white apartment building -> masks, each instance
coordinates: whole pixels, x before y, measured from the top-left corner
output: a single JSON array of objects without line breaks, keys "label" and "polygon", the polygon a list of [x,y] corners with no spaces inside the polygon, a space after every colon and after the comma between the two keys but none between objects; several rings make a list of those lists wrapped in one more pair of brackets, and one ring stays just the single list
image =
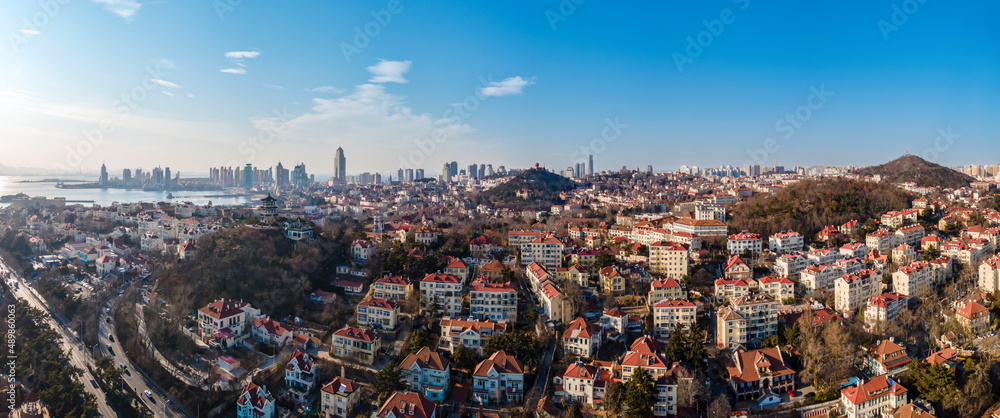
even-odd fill
[{"label": "white apartment building", "polygon": [[796,253],[791,253],[787,254],[783,254],[777,258],[774,264],[774,270],[780,277],[789,278],[797,278],[802,270],[806,268],[809,264],[808,260],[804,255]]},{"label": "white apartment building", "polygon": [[737,234],[729,235],[727,242],[727,249],[730,254],[740,254],[748,250],[756,254],[760,253],[762,251],[763,241],[760,235],[755,233],[751,233],[747,231],[743,231]]},{"label": "white apartment building", "polygon": [[242,342],[252,334],[252,322],[260,315],[260,311],[241,301],[219,299],[199,309],[197,315],[199,327],[199,337],[206,342],[213,340],[225,348]]},{"label": "white apartment building", "polygon": [[457,276],[439,273],[433,273],[428,275],[421,281],[420,286],[422,307],[426,312],[436,301],[439,306],[439,310],[443,315],[456,316],[461,313],[462,298],[463,296],[461,279]]},{"label": "white apartment building", "polygon": [[366,326],[378,329],[389,330],[394,330],[398,323],[399,307],[394,301],[377,298],[373,298],[361,302],[356,306],[357,322],[359,326]]},{"label": "white apartment building", "polygon": [[1000,255],[994,255],[980,264],[979,269],[978,282],[979,286],[983,291],[990,292],[996,292],[1000,287]]},{"label": "white apartment building", "polygon": [[452,319],[446,317],[440,321],[441,334],[439,341],[439,347],[453,353],[460,345],[475,350],[482,355],[482,348],[489,339],[506,331],[507,326],[506,323],[498,323],[487,320],[483,321]]},{"label": "white apartment building", "polygon": [[497,403],[522,402],[524,395],[524,370],[523,363],[501,349],[478,364],[473,372],[473,401],[479,403]]},{"label": "white apartment building", "polygon": [[654,335],[658,338],[664,339],[668,338],[678,324],[688,329],[696,319],[696,308],[695,304],[686,300],[663,300],[653,305]]},{"label": "white apartment building", "polygon": [[536,238],[525,244],[521,244],[520,251],[522,265],[526,266],[534,262],[551,269],[562,266],[563,252],[566,246],[559,240],[550,236],[542,237]]},{"label": "white apartment building", "polygon": [[809,294],[818,290],[826,290],[833,286],[835,280],[843,274],[842,270],[832,265],[826,264],[820,264],[807,267],[800,272],[800,283]]},{"label": "white apartment building", "polygon": [[925,229],[922,225],[916,224],[897,229],[893,237],[895,245],[906,244],[911,246],[918,247],[921,245],[921,241],[925,235]]},{"label": "white apartment building", "polygon": [[841,389],[841,402],[845,409],[847,418],[862,418],[880,416],[885,410],[892,410],[908,403],[907,398],[907,389],[894,380],[885,375],[881,375],[868,381],[861,381]]},{"label": "white apartment building", "polygon": [[295,402],[302,404],[306,403],[309,394],[316,385],[317,370],[314,362],[307,353],[296,350],[289,361],[285,368],[285,385]]},{"label": "white apartment building", "polygon": [[917,261],[906,266],[900,267],[897,271],[893,273],[892,286],[893,291],[910,297],[917,296],[930,289],[933,277],[932,269],[927,262]]},{"label": "white apartment building", "polygon": [[376,280],[373,286],[373,297],[388,300],[405,300],[413,290],[413,285],[409,279],[397,276],[390,276]]},{"label": "white apartment building", "polygon": [[509,283],[496,283],[480,280],[472,283],[470,291],[470,314],[473,318],[481,320],[488,319],[495,322],[506,321],[515,321],[517,314],[517,293],[513,285]]},{"label": "white apartment building", "polygon": [[769,237],[768,247],[773,252],[781,254],[802,250],[804,246],[804,239],[800,233],[793,231],[782,231]]},{"label": "white apartment building", "polygon": [[862,307],[874,296],[881,292],[882,280],[882,275],[880,271],[876,270],[863,270],[856,273],[846,274],[837,279],[834,286],[835,298],[835,307],[838,311],[845,312],[850,312]]},{"label": "white apartment building", "polygon": [[871,250],[877,250],[881,253],[887,253],[893,246],[893,235],[889,230],[881,229],[866,235],[866,246]]},{"label": "white apartment building", "polygon": [[795,297],[795,293],[794,282],[786,278],[765,277],[758,280],[758,284],[759,292],[769,295],[777,301],[782,301],[786,299]]},{"label": "white apartment building", "polygon": [[423,347],[416,353],[409,354],[399,365],[403,375],[403,380],[407,383],[409,390],[419,393],[431,401],[443,401],[450,385],[450,364],[449,360],[436,351],[434,351],[427,347]]},{"label": "white apartment building", "polygon": [[687,246],[678,243],[662,241],[653,242],[649,247],[649,258],[648,265],[651,272],[673,277],[681,277],[688,274],[689,264],[689,251]]},{"label": "white apartment building", "polygon": [[896,318],[902,308],[906,306],[908,300],[906,296],[895,292],[888,292],[880,295],[874,296],[868,301],[865,311],[865,320],[866,324],[873,326],[880,323],[887,323]]}]

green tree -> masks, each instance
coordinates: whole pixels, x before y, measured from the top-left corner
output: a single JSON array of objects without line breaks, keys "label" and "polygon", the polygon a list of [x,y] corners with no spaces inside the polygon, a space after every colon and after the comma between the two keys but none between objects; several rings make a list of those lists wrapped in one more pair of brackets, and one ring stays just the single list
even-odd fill
[{"label": "green tree", "polygon": [[378,404],[382,404],[391,394],[405,388],[405,383],[402,379],[402,371],[399,367],[399,360],[392,359],[378,372],[372,385],[372,390],[378,395]]},{"label": "green tree", "polygon": [[665,348],[667,355],[671,361],[680,361],[688,359],[687,355],[688,345],[688,340],[685,328],[678,322],[671,333],[667,344]]},{"label": "green tree", "polygon": [[608,411],[611,417],[615,417],[621,414],[624,410],[624,404],[627,393],[625,384],[618,382],[612,382],[606,389],[604,401]]},{"label": "green tree", "polygon": [[626,389],[625,404],[627,407],[626,417],[633,418],[648,417],[656,402],[656,393],[654,387],[654,381],[650,373],[641,367],[632,373],[631,379],[626,385]]},{"label": "green tree", "polygon": [[480,360],[477,353],[473,350],[468,348],[463,345],[459,345],[455,350],[453,354],[453,360],[458,367],[466,370],[472,372]]},{"label": "green tree", "polygon": [[483,353],[485,357],[489,357],[496,352],[502,350],[523,362],[526,367],[530,369],[537,367],[540,356],[538,338],[534,333],[526,330],[519,330],[517,331],[508,331],[490,338],[483,347]]},{"label": "green tree", "polygon": [[617,260],[614,255],[606,251],[601,251],[595,256],[595,260],[593,264],[593,270],[599,270],[605,267],[614,266]]},{"label": "green tree", "polygon": [[765,347],[777,347],[779,344],[779,339],[777,335],[771,335],[763,340],[762,342],[762,346]]},{"label": "green tree", "polygon": [[923,258],[926,261],[932,261],[937,259],[941,254],[940,250],[935,246],[929,246],[925,251],[924,249]]},{"label": "green tree", "polygon": [[688,331],[689,339],[687,351],[687,359],[692,362],[696,363],[700,367],[703,365],[702,360],[708,357],[704,342],[704,337],[703,332],[697,322],[693,322]]}]

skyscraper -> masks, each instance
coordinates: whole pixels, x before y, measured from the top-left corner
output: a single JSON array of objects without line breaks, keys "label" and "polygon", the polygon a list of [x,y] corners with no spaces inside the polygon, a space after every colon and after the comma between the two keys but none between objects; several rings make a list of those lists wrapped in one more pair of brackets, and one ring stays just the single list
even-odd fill
[{"label": "skyscraper", "polygon": [[251,163],[246,163],[245,167],[243,171],[243,184],[244,188],[248,190],[253,188],[253,168]]},{"label": "skyscraper", "polygon": [[414,181],[414,170],[411,168],[409,168],[405,170],[405,181],[410,182]]},{"label": "skyscraper", "polygon": [[478,173],[478,167],[475,163],[468,166],[468,172],[467,170],[468,176],[469,178],[476,177]]},{"label": "skyscraper", "polygon": [[452,161],[450,164],[450,176],[453,177],[457,176],[459,172],[458,167],[458,165],[456,161]]},{"label": "skyscraper", "polygon": [[335,180],[342,182],[346,182],[346,160],[343,149],[340,147],[336,150],[335,161]]},{"label": "skyscraper", "polygon": [[306,172],[306,168],[304,163],[294,166],[292,174],[292,183],[295,188],[305,188],[309,186],[310,178]]},{"label": "skyscraper", "polygon": [[283,165],[279,162],[275,169],[275,183],[277,188],[280,188],[288,186],[290,181],[289,170],[283,167]]},{"label": "skyscraper", "polygon": [[171,171],[169,167],[165,167],[164,172],[164,176],[163,187],[169,189],[171,186]]},{"label": "skyscraper", "polygon": [[451,165],[448,163],[444,163],[442,169],[442,180],[446,182],[450,181],[451,179]]},{"label": "skyscraper", "polygon": [[99,184],[102,186],[107,186],[109,183],[108,172],[106,167],[103,163],[100,170],[100,175]]},{"label": "skyscraper", "polygon": [[415,171],[414,180],[420,180],[424,178],[424,169],[416,169]]},{"label": "skyscraper", "polygon": [[593,155],[589,155],[589,164],[587,172],[588,175],[593,175],[594,173],[594,159]]},{"label": "skyscraper", "polygon": [[404,170],[401,168],[399,168],[397,174],[397,182],[403,182],[404,180]]},{"label": "skyscraper", "polygon": [[126,168],[123,171],[122,178],[123,182],[127,183],[131,181],[132,173],[130,169]]}]

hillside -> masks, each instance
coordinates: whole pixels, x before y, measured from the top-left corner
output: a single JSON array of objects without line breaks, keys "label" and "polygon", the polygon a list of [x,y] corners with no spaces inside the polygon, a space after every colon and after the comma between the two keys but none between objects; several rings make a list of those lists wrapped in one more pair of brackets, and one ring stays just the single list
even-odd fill
[{"label": "hillside", "polygon": [[[560,192],[572,190],[578,186],[576,182],[557,174],[551,173],[542,169],[529,169],[502,184],[481,193],[477,196],[482,203],[487,203],[495,207],[506,207],[518,209],[542,209],[547,210],[551,205],[562,202],[559,196]],[[531,199],[525,199],[516,195],[523,190],[531,192]]]},{"label": "hillside", "polygon": [[782,189],[773,194],[759,195],[735,206],[729,226],[730,232],[746,230],[760,234],[765,240],[772,234],[785,230],[797,231],[808,240],[825,227],[831,225],[838,226],[853,219],[863,222],[868,219],[875,218],[888,211],[905,209],[910,206],[911,198],[905,191],[887,183],[866,182],[844,179],[826,179],[822,180],[803,180]]},{"label": "hillside", "polygon": [[310,292],[318,287],[325,287],[332,278],[335,264],[343,258],[343,243],[319,237],[314,245],[297,245],[277,230],[259,230],[246,227],[228,228],[201,239],[195,259],[190,262],[170,262],[155,272],[155,291],[171,304],[188,312],[221,297],[246,301],[272,315],[278,317],[291,314],[302,315]]},{"label": "hillside", "polygon": [[915,155],[905,155],[897,159],[881,165],[859,169],[856,173],[862,175],[881,175],[883,180],[893,183],[913,182],[922,187],[960,188],[969,186],[970,182],[975,181],[972,177],[943,166],[927,161]]}]

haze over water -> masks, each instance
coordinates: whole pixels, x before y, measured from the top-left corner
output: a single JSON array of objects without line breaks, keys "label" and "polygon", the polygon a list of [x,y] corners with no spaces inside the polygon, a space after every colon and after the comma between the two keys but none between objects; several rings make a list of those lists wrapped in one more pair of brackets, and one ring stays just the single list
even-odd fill
[{"label": "haze over water", "polygon": [[[228,206],[241,205],[252,202],[253,198],[245,197],[206,197],[229,194],[225,191],[220,190],[206,191],[145,191],[140,188],[134,189],[66,189],[56,188],[56,182],[20,182],[24,180],[34,181],[50,178],[56,178],[66,180],[81,180],[85,182],[93,182],[97,180],[94,176],[62,175],[58,176],[0,176],[0,196],[23,193],[32,197],[43,196],[48,198],[63,197],[67,198],[67,204],[71,204],[75,201],[87,201],[82,204],[88,205],[92,202],[106,207],[114,202],[124,203],[145,202],[182,202],[189,201],[195,204],[204,205],[211,203],[218,206]],[[173,194],[173,199],[167,199],[168,192]],[[0,207],[9,205],[6,203],[0,203]]]}]

